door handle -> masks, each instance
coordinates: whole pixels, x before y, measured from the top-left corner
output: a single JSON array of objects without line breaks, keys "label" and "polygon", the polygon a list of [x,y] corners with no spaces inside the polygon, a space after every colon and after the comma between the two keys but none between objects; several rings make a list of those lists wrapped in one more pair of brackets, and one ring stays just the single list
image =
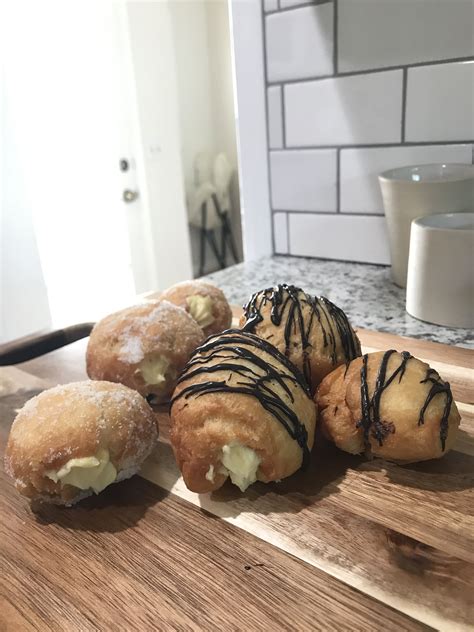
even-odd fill
[{"label": "door handle", "polygon": [[123,201],[127,203],[130,203],[136,201],[139,196],[138,191],[134,191],[127,189],[123,191]]}]

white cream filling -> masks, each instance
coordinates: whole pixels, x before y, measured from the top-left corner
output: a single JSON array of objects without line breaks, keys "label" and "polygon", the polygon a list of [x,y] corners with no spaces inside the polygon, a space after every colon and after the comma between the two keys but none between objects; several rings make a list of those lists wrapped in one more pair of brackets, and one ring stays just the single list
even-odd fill
[{"label": "white cream filling", "polygon": [[211,482],[214,482],[214,465],[211,464],[205,476],[205,478]]},{"label": "white cream filling", "polygon": [[50,470],[45,473],[47,477],[55,482],[59,482],[63,485],[71,485],[82,490],[91,489],[97,494],[114,482],[117,476],[117,471],[113,464],[110,462],[108,450],[102,449],[94,456],[75,458],[71,459],[58,470]]},{"label": "white cream filling", "polygon": [[208,326],[215,320],[212,314],[212,300],[209,296],[193,295],[186,299],[189,309],[189,313],[192,317],[199,325],[202,329]]},{"label": "white cream filling", "polygon": [[222,464],[231,479],[232,483],[236,485],[243,492],[253,483],[257,480],[257,471],[261,460],[255,451],[245,446],[235,443],[236,444],[224,445],[222,449]]},{"label": "white cream filling", "polygon": [[163,385],[166,381],[166,373],[168,370],[170,364],[168,359],[162,356],[153,356],[153,355],[144,359],[138,366],[137,370],[142,376],[147,385],[158,386]]}]

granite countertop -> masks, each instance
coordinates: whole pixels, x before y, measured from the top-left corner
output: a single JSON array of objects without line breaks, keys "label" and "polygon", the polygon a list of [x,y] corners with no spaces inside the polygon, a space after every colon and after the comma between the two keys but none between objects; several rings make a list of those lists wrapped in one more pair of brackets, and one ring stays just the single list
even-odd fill
[{"label": "granite countertop", "polygon": [[327,297],[346,312],[353,326],[464,347],[474,348],[474,338],[472,330],[445,327],[422,322],[408,315],[405,310],[405,290],[394,285],[390,278],[390,267],[384,266],[285,256],[273,256],[239,264],[206,276],[205,278],[221,288],[231,303],[243,304],[253,292],[280,283],[286,283],[298,285],[310,293]]}]

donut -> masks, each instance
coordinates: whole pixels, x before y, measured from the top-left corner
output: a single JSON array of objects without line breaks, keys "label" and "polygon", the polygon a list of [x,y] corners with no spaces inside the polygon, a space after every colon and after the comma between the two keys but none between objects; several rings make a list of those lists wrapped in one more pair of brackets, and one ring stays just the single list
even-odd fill
[{"label": "donut", "polygon": [[439,458],[453,446],[460,421],[460,416],[453,398],[449,384],[441,379],[438,373],[427,364],[405,352],[399,353],[393,350],[367,354],[352,361],[347,367],[341,366],[323,379],[314,398],[319,410],[321,432],[341,449],[352,454],[364,453],[396,462],[413,462]]},{"label": "donut", "polygon": [[135,474],[156,443],[158,436],[156,418],[146,401],[136,392],[122,385],[103,381],[82,381],[52,388],[29,400],[19,412],[11,428],[5,452],[5,470],[14,480],[16,489],[31,500],[69,506],[94,493],[98,494],[109,485],[130,477]]},{"label": "donut", "polygon": [[171,441],[175,456],[187,487],[192,491],[202,493],[219,489],[228,478],[243,491],[256,480],[265,482],[278,481],[292,474],[308,463],[313,442],[316,420],[316,410],[303,377],[296,367],[272,345],[252,334],[238,330],[230,330],[211,337],[195,351],[179,380],[171,402]]},{"label": "donut", "polygon": [[303,373],[312,393],[324,377],[337,367],[361,355],[360,343],[344,312],[325,297],[313,297],[294,285],[281,284],[255,293],[244,307],[244,313],[240,320],[240,326],[243,330],[251,332],[269,341],[290,359]]},{"label": "donut", "polygon": [[187,281],[176,284],[163,292],[160,298],[168,301],[184,309],[190,314],[203,330],[206,337],[213,334],[219,333],[231,327],[232,319],[232,312],[223,292],[218,288],[211,284],[198,280]]},{"label": "donut", "polygon": [[118,382],[136,390],[145,397],[150,397],[154,403],[161,403],[168,400],[176,384],[177,377],[187,362],[192,352],[204,339],[203,331],[186,311],[166,301],[160,300],[133,306],[110,315],[97,323],[91,333],[86,354],[87,374],[91,379]]}]

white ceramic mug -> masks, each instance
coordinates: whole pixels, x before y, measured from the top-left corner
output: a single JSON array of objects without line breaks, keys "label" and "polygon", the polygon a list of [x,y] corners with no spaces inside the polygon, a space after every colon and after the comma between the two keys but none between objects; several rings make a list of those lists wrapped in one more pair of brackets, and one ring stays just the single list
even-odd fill
[{"label": "white ceramic mug", "polygon": [[388,229],[393,281],[401,287],[405,287],[406,283],[411,222],[417,217],[448,212],[468,212],[474,210],[474,165],[451,163],[453,164],[433,164],[401,167],[383,172],[379,177]]},{"label": "white ceramic mug", "polygon": [[408,268],[406,309],[409,314],[421,320],[444,326],[474,328],[474,213],[454,213],[421,217],[412,222],[411,227],[410,250]]}]

